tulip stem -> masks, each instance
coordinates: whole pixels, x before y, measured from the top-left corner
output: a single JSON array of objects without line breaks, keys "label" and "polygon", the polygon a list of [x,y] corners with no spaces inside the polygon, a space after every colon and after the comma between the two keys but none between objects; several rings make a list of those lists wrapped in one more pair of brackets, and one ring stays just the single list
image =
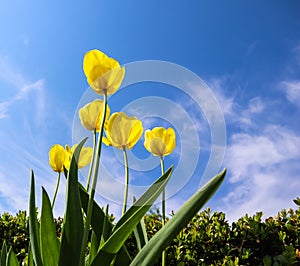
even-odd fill
[{"label": "tulip stem", "polygon": [[94,167],[94,163],[96,151],[96,149],[95,149],[97,141],[96,136],[96,129],[94,129],[93,136],[93,152],[90,165],[89,170],[87,182],[86,187],[87,192],[89,191],[91,175],[92,175],[92,171]]},{"label": "tulip stem", "polygon": [[53,209],[57,194],[60,182],[60,172],[58,172],[58,176],[55,190],[51,206],[52,208]]},{"label": "tulip stem", "polygon": [[[162,192],[162,226],[166,225],[165,224],[166,219],[165,214],[165,187]],[[164,160],[163,156],[161,156],[160,159],[161,167],[161,171],[162,175],[165,173]],[[166,264],[166,253],[164,249],[162,252],[162,266],[165,266]]]},{"label": "tulip stem", "polygon": [[90,228],[92,214],[94,195],[95,197],[95,191],[97,183],[97,181],[99,166],[101,152],[102,140],[104,128],[104,124],[106,116],[107,106],[107,89],[104,89],[103,92],[104,93],[103,110],[98,139],[96,150],[96,156],[94,165],[94,169],[92,181],[92,187],[89,196],[88,206],[87,210],[86,219],[81,247],[80,260],[79,259],[80,265],[84,265],[84,261],[87,245],[89,232]]},{"label": "tulip stem", "polygon": [[126,211],[127,204],[128,192],[129,177],[128,160],[126,149],[126,147],[123,147],[124,162],[125,168],[125,180],[124,197],[123,202],[122,215],[124,215]]}]

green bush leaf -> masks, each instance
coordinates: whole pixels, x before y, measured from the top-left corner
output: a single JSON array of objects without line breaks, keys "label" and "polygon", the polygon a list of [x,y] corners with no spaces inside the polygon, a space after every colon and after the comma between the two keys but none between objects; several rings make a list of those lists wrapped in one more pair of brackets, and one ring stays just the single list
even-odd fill
[{"label": "green bush leaf", "polygon": [[57,266],[59,257],[59,241],[56,235],[56,229],[53,216],[52,211],[50,200],[44,188],[42,188],[42,207],[41,211],[40,230],[40,234],[41,252],[43,264],[46,266]]},{"label": "green bush leaf", "polygon": [[87,138],[85,138],[78,144],[73,154],[71,161],[70,168],[68,172],[66,191],[66,209],[64,217],[62,233],[59,261],[59,266],[71,265],[73,266],[80,265],[80,259],[81,245],[83,234],[83,219],[78,184],[78,163],[79,155],[83,145]]},{"label": "green bush leaf", "polygon": [[155,201],[165,187],[171,176],[173,169],[173,165],[151,186],[147,190],[135,203],[121,218],[117,223],[113,229],[113,233],[109,238],[100,248],[100,250],[92,264],[93,266],[100,265],[110,265],[110,263],[132,232],[137,225],[143,217],[150,207]]},{"label": "green bush leaf", "polygon": [[19,266],[19,263],[14,252],[13,253],[12,247],[11,247],[7,255],[7,259],[6,264],[8,266]]},{"label": "green bush leaf", "polygon": [[130,266],[145,265],[153,265],[155,261],[159,258],[161,253],[172,241],[180,231],[193,217],[215,192],[223,181],[226,173],[226,168],[224,170],[207,183],[187,201],[162,229],[158,231],[150,241],[144,247],[137,255],[132,262]]},{"label": "green bush leaf", "polygon": [[31,171],[31,187],[30,191],[29,210],[29,223],[30,243],[32,251],[33,258],[36,265],[42,266],[43,265],[41,257],[40,247],[39,238],[39,231],[37,217],[35,201],[35,183],[34,174],[32,170]]}]

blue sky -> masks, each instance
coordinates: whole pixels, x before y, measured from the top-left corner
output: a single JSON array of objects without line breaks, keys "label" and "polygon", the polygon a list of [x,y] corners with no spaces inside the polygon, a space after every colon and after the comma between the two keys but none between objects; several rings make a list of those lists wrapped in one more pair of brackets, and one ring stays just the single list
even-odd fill
[{"label": "blue sky", "polygon": [[[247,213],[252,214],[262,210],[266,216],[274,215],[282,208],[295,207],[291,200],[299,195],[300,179],[300,127],[299,123],[300,103],[300,5],[298,1],[221,1],[192,1],[188,3],[169,1],[129,2],[105,1],[73,2],[1,1],[0,9],[0,213],[5,211],[16,212],[20,209],[27,209],[30,167],[35,171],[38,186],[44,186],[51,196],[57,179],[48,164],[48,151],[52,144],[71,144],[74,137],[74,127],[79,130],[76,122],[77,110],[86,98],[85,93],[88,88],[82,69],[83,56],[88,50],[96,48],[115,58],[123,65],[142,60],[160,60],[174,63],[193,72],[209,85],[222,110],[226,126],[226,151],[223,163],[219,168],[228,167],[227,179],[209,204],[215,210],[226,212],[228,219],[233,220]],[[176,209],[198,188],[211,152],[211,125],[207,119],[210,113],[201,109],[195,100],[204,96],[196,84],[189,85],[195,89],[193,95],[184,93],[174,86],[148,81],[123,88],[109,100],[112,111],[124,110],[141,118],[145,128],[157,125],[174,126],[178,135],[178,145],[173,155],[166,158],[166,164],[175,164],[178,177],[169,186],[168,210]],[[103,161],[113,176],[113,180],[105,179],[107,173],[99,183],[99,200],[103,205],[110,197],[112,210],[117,214],[121,206],[114,203],[122,192],[123,168],[116,153],[110,148],[104,148]],[[140,171],[141,166],[158,165],[142,148],[143,138],[132,151],[133,157],[140,159],[132,161],[131,179],[134,186],[148,186],[159,173],[159,166],[151,171]],[[64,181],[62,183],[55,212],[61,215],[64,203]],[[194,168],[194,174],[187,173],[187,165],[195,158],[199,160]],[[168,110],[159,109],[159,105],[151,97],[159,97],[158,102],[169,106]],[[164,112],[151,118],[150,110]],[[191,155],[181,154],[186,149],[190,149]],[[187,174],[183,181],[178,178],[183,173]],[[153,100],[153,107],[148,103],[145,99]],[[86,133],[80,131],[76,136],[80,137]],[[132,188],[131,194],[141,193]],[[191,120],[185,119],[186,114]]]}]

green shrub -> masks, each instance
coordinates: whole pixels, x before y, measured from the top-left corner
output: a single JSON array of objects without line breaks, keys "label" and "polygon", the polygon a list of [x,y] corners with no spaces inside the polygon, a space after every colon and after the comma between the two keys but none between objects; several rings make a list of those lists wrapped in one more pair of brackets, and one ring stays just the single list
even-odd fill
[{"label": "green shrub", "polygon": [[[196,215],[188,225],[180,232],[167,249],[167,265],[261,265],[300,265],[300,208],[296,209],[282,210],[277,216],[268,218],[263,221],[261,211],[252,216],[246,215],[230,225],[226,219],[225,214],[221,212],[213,212],[208,208]],[[29,242],[28,219],[25,211],[20,211],[14,216],[4,212],[0,217],[0,230],[1,244],[5,240],[8,246],[12,246],[20,263],[27,256]],[[146,228],[149,240],[161,227],[161,215],[158,210],[153,210],[144,217]],[[130,254],[133,256],[137,254],[137,248],[134,235],[127,240],[126,245]],[[55,221],[57,232],[57,236],[60,237],[61,233],[62,218],[57,218]]]}]

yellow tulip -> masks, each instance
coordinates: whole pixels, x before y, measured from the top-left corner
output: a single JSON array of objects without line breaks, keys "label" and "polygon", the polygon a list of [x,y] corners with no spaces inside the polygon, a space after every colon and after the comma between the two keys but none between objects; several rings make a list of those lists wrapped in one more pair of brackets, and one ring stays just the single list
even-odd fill
[{"label": "yellow tulip", "polygon": [[162,127],[156,127],[151,130],[146,130],[145,133],[145,138],[144,145],[147,150],[154,155],[162,157],[163,156],[168,155],[173,151],[176,146],[176,137],[175,132],[173,128],[170,128],[166,129]]},{"label": "yellow tulip", "polygon": [[63,172],[64,170],[63,166],[69,165],[69,156],[68,152],[64,149],[64,147],[58,144],[54,144],[50,149],[49,154],[49,163],[52,168],[55,172]]},{"label": "yellow tulip", "polygon": [[102,139],[105,144],[109,146],[113,146],[120,149],[126,148],[127,149],[131,149],[137,142],[140,138],[143,132],[142,122],[135,117],[130,117],[126,114],[122,112],[117,112],[112,114],[105,127],[105,132],[107,137]]},{"label": "yellow tulip", "polygon": [[[81,123],[87,130],[92,130],[93,132],[96,128],[97,133],[100,129],[100,125],[102,116],[103,108],[103,101],[98,99],[95,100],[87,104],[82,108],[79,111],[79,115]],[[108,106],[107,105],[106,116],[105,120],[107,120],[110,114],[110,110]]]},{"label": "yellow tulip", "polygon": [[120,64],[114,59],[109,57],[101,51],[97,50],[91,50],[85,54],[83,64],[83,69],[86,76],[88,84],[93,88],[96,93],[100,94],[104,94],[104,90],[106,90],[108,95],[115,93],[120,86],[123,80],[125,73],[125,68],[120,66]]},{"label": "yellow tulip", "polygon": [[[78,164],[78,168],[82,168],[90,164],[93,152],[93,149],[90,147],[85,147],[83,146],[80,153],[79,158]],[[72,156],[78,144],[74,144],[71,149],[68,144],[67,146],[66,144],[66,151],[67,151],[69,156],[68,158],[68,162],[65,167],[68,169],[69,169],[71,161]]]}]

